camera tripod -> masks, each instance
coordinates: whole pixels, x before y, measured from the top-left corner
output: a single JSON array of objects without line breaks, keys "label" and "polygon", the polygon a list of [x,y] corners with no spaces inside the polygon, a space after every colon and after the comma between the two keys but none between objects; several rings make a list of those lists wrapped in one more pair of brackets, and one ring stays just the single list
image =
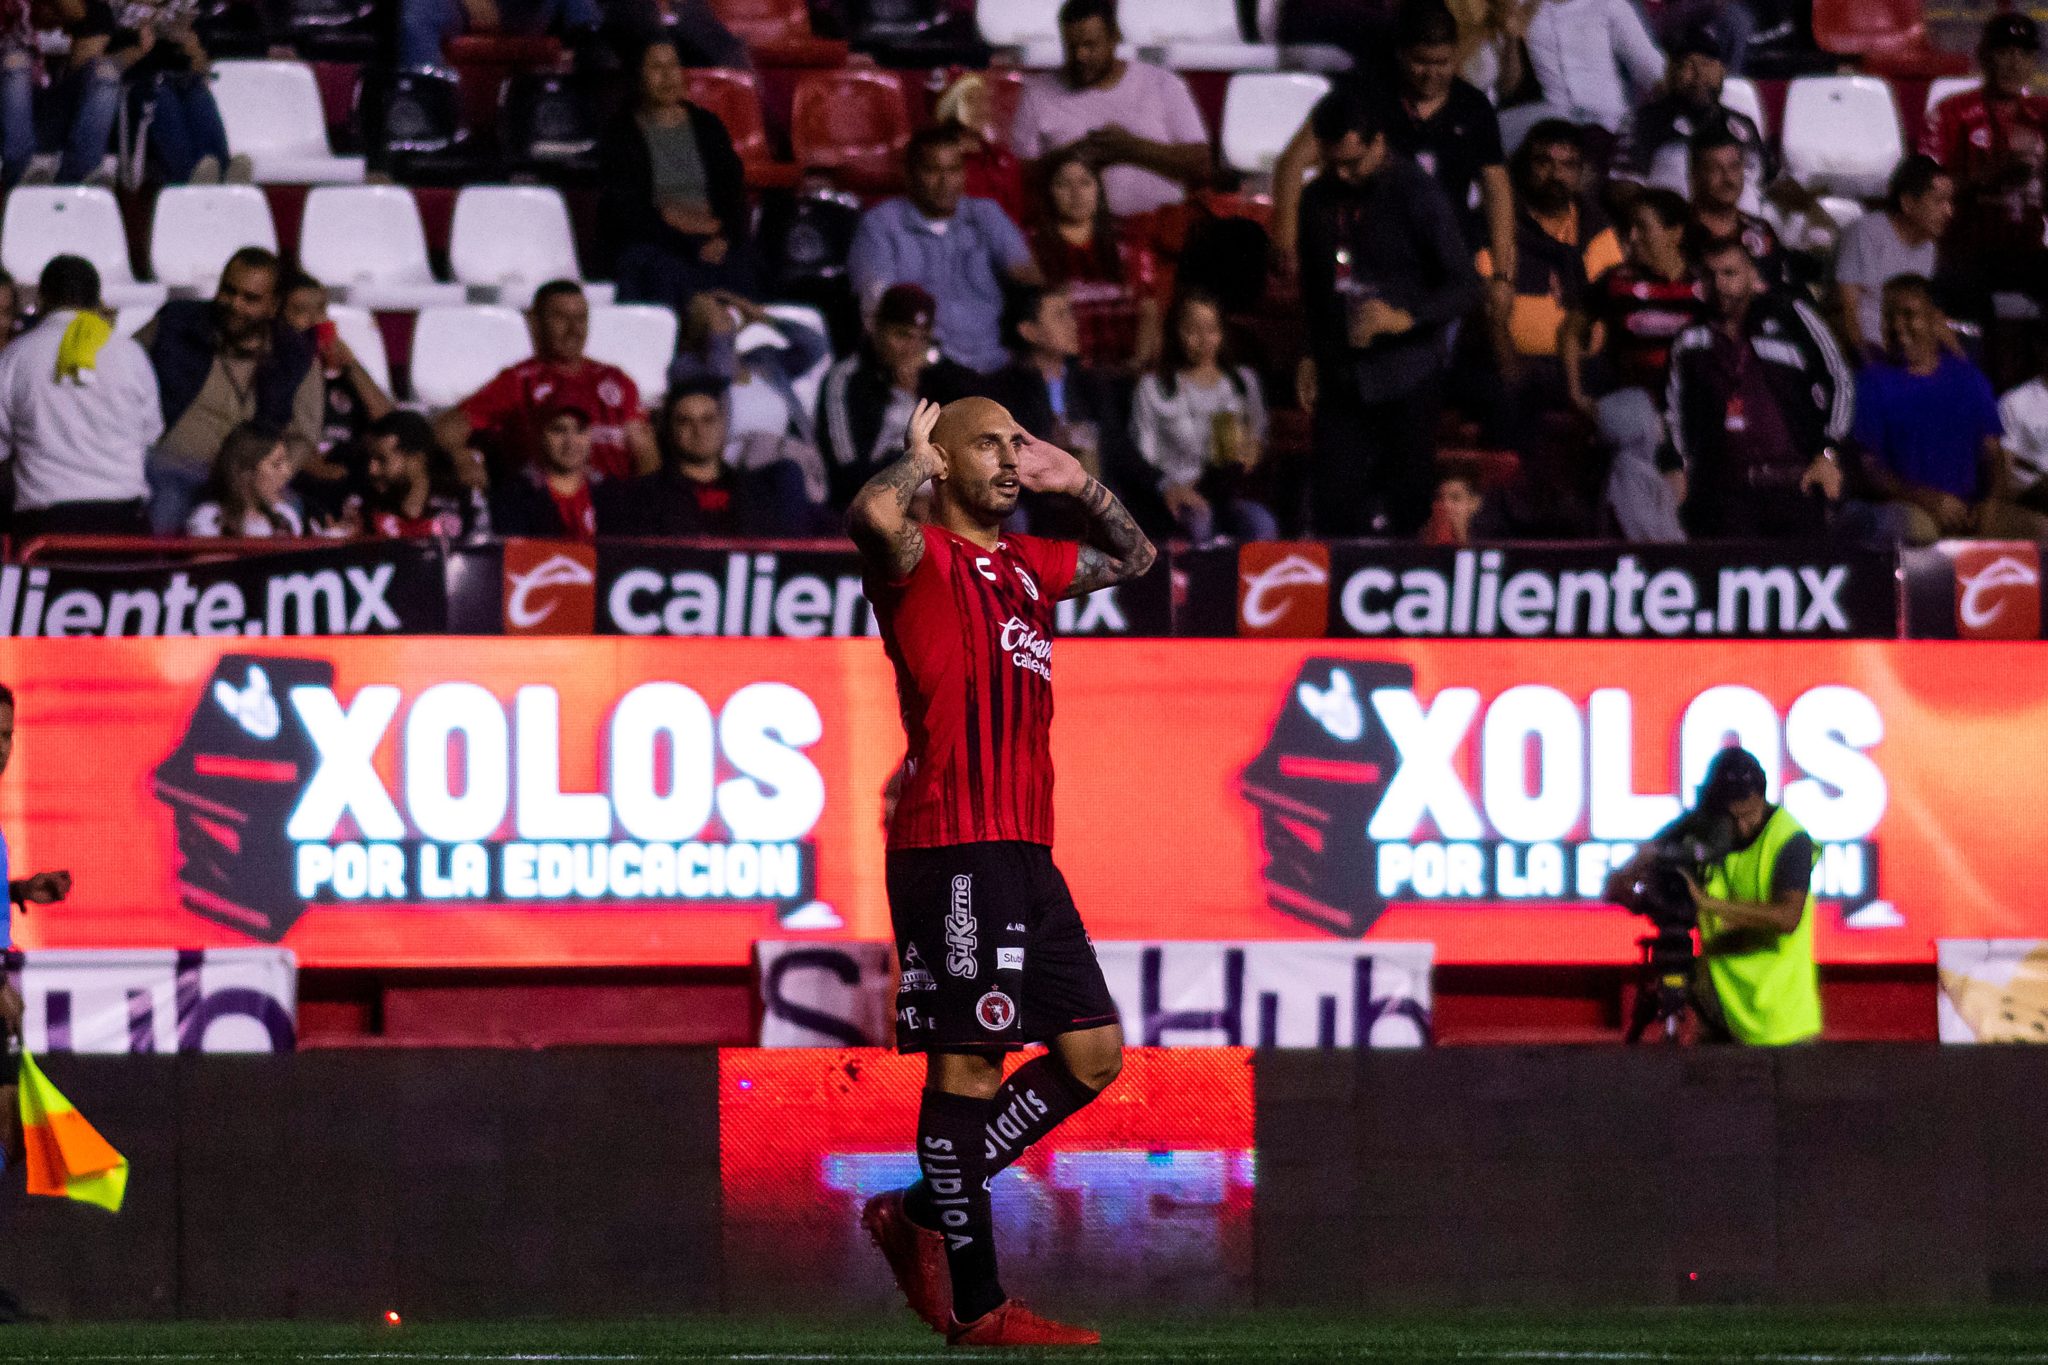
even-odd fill
[{"label": "camera tripod", "polygon": [[1649,1030],[1657,1027],[1666,1043],[1678,1042],[1685,1016],[1694,1013],[1690,990],[1695,960],[1690,931],[1661,931],[1637,940],[1641,950],[1636,995],[1624,1041],[1626,1045],[1637,1045]]}]

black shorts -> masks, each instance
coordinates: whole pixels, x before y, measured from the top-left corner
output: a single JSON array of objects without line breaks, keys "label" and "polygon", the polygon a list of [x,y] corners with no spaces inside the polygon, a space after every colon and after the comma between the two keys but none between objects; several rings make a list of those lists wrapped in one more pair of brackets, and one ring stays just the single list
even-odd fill
[{"label": "black shorts", "polygon": [[1044,844],[997,841],[888,852],[886,881],[901,973],[896,1001],[898,1051],[1004,1052],[1070,1032],[1117,1022],[1118,1014],[1068,888]]}]

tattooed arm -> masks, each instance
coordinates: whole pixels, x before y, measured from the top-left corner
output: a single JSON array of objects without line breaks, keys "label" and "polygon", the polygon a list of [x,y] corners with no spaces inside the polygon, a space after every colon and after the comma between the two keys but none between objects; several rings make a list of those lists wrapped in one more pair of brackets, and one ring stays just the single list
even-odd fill
[{"label": "tattooed arm", "polygon": [[1079,502],[1088,515],[1087,543],[1080,550],[1075,576],[1064,596],[1076,597],[1147,573],[1156,559],[1156,550],[1124,506],[1102,483],[1090,476],[1073,456],[1034,437],[1021,454],[1018,473],[1025,487],[1034,491],[1068,493]]},{"label": "tattooed arm", "polygon": [[904,456],[876,473],[857,493],[847,512],[847,530],[865,560],[894,583],[907,580],[920,563],[926,548],[921,526],[908,512],[913,498],[925,482],[945,470],[944,458],[929,440],[941,410],[939,404],[920,400],[907,427]]}]

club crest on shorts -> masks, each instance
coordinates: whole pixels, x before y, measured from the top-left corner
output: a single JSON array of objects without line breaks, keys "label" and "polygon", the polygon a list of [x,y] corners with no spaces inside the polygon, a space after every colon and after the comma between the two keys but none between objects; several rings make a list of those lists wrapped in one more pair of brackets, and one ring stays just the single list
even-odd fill
[{"label": "club crest on shorts", "polygon": [[975,1007],[976,1018],[987,1031],[999,1032],[1008,1028],[1016,1019],[1016,1009],[1011,997],[999,990],[991,990],[980,998]]},{"label": "club crest on shorts", "polygon": [[959,874],[952,878],[950,909],[944,924],[947,953],[946,970],[953,976],[971,980],[977,975],[978,965],[975,956],[978,926],[972,910],[972,874]]}]

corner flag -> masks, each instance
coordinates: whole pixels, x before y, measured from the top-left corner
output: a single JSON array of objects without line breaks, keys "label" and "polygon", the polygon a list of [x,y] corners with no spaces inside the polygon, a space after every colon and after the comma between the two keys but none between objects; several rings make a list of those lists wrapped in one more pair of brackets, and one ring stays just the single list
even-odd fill
[{"label": "corner flag", "polygon": [[29,1194],[67,1197],[119,1211],[125,1192],[130,1164],[84,1118],[42,1073],[28,1053],[22,1052],[19,1082],[19,1107],[25,1147],[26,1185]]}]

